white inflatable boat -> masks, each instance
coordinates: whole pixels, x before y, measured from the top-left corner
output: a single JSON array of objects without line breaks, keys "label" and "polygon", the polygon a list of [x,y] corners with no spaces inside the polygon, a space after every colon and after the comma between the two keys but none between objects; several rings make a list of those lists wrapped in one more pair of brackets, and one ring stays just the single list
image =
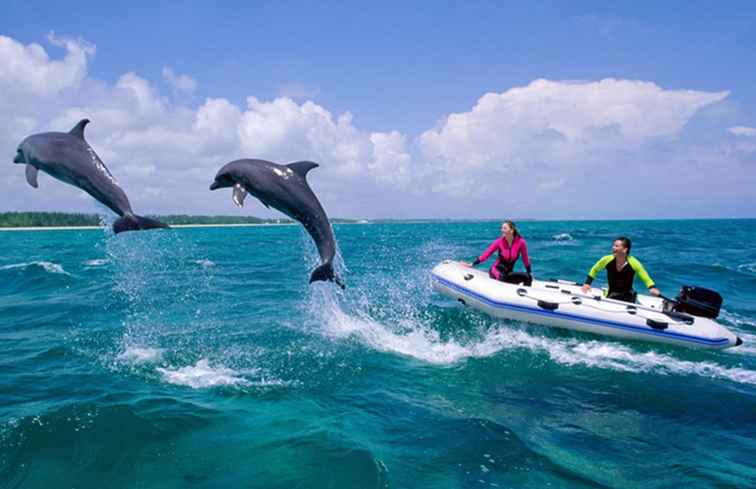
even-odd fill
[{"label": "white inflatable boat", "polygon": [[722,349],[742,344],[742,340],[726,328],[709,318],[664,311],[664,299],[639,294],[637,303],[633,304],[604,298],[602,290],[594,288],[587,294],[583,293],[579,284],[565,281],[534,281],[530,287],[503,283],[489,278],[487,271],[478,270],[458,262],[444,261],[432,270],[432,282],[435,290],[465,305],[484,312],[495,317],[516,320],[617,337],[673,344],[699,348]]}]

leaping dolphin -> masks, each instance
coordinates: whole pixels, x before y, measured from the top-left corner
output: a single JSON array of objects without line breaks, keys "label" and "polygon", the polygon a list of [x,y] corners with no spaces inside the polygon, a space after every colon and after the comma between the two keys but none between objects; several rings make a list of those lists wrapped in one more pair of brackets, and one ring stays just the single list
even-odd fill
[{"label": "leaping dolphin", "polygon": [[210,190],[233,187],[232,199],[235,205],[241,208],[248,192],[261,201],[267,207],[273,207],[302,224],[315,242],[322,263],[311,273],[310,282],[329,280],[344,288],[344,282],[334,273],[333,264],[336,248],[332,227],[322,206],[306,181],[308,171],[319,166],[316,162],[303,161],[282,165],[259,159],[239,159],[224,165],[218,172],[214,181],[210,186]]},{"label": "leaping dolphin", "polygon": [[129,200],[103,162],[84,138],[84,128],[91,121],[82,118],[68,133],[58,132],[49,132],[30,135],[20,143],[13,163],[26,164],[26,180],[34,188],[38,187],[38,170],[42,170],[57,179],[82,189],[94,198],[115,212],[120,218],[113,223],[113,229],[116,234],[125,231],[170,227],[156,220],[139,216],[133,213]]}]

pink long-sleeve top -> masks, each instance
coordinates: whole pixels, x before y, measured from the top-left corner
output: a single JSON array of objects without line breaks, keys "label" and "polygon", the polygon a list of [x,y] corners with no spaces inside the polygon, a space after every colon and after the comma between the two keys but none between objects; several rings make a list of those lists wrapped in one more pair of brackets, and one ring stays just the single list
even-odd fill
[{"label": "pink long-sleeve top", "polygon": [[498,251],[498,257],[491,269],[491,273],[499,276],[499,265],[509,265],[504,268],[511,270],[514,266],[518,258],[521,257],[527,271],[531,273],[531,263],[527,251],[527,245],[524,238],[518,236],[513,239],[511,246],[504,237],[500,237],[493,241],[484,252],[484,253],[477,258],[476,263],[481,263],[486,261],[494,252]]}]

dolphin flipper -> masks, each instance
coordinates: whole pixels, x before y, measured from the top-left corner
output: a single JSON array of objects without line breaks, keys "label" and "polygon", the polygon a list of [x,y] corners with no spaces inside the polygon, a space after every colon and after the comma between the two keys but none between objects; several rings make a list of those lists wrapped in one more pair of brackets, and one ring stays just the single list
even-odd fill
[{"label": "dolphin flipper", "polygon": [[26,164],[25,173],[26,179],[30,186],[34,188],[38,188],[38,169],[30,164]]},{"label": "dolphin flipper", "polygon": [[245,198],[246,198],[248,192],[240,183],[236,183],[233,188],[232,196],[232,200],[235,206],[239,207],[239,208],[243,207]]},{"label": "dolphin flipper", "polygon": [[130,214],[128,214],[116,220],[113,224],[113,229],[115,234],[126,231],[143,230],[161,228],[169,228],[169,226],[159,221],[141,216]]}]

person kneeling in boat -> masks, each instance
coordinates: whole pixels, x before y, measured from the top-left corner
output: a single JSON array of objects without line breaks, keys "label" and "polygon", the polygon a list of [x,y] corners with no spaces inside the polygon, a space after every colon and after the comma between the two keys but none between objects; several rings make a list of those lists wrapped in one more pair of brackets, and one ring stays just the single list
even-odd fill
[{"label": "person kneeling in boat", "polygon": [[589,272],[582,289],[584,293],[589,293],[592,281],[602,269],[607,268],[608,289],[607,298],[634,303],[636,300],[637,294],[633,288],[633,282],[636,275],[640,278],[647,287],[652,295],[657,296],[661,295],[655,284],[639,260],[630,255],[631,239],[624,237],[618,237],[613,242],[611,255],[607,255],[598,260]]},{"label": "person kneeling in boat", "polygon": [[[533,279],[531,264],[528,256],[526,241],[519,233],[515,225],[512,221],[507,220],[502,224],[501,229],[502,236],[493,241],[484,252],[469,265],[474,266],[486,261],[494,252],[498,251],[498,256],[496,261],[489,271],[490,277],[503,282],[518,284],[531,285]],[[514,266],[520,256],[528,273],[514,272]]]}]

